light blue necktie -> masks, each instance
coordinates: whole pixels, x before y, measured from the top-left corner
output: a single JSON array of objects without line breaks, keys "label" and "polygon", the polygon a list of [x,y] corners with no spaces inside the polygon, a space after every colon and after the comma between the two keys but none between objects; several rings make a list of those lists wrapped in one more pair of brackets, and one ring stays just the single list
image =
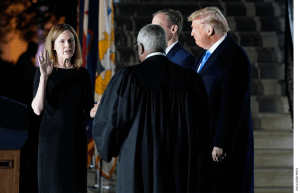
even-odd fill
[{"label": "light blue necktie", "polygon": [[200,72],[200,71],[209,57],[211,54],[212,53],[208,50],[207,50],[205,55],[202,60],[200,68],[198,72]]}]

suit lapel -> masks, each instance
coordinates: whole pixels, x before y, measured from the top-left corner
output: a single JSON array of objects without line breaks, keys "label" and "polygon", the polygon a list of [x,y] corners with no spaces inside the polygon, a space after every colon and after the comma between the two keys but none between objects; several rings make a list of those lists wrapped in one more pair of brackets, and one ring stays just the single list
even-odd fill
[{"label": "suit lapel", "polygon": [[200,71],[199,74],[201,76],[207,71],[218,58],[219,56],[216,52],[216,50],[219,48],[217,48],[210,57],[209,57]]},{"label": "suit lapel", "polygon": [[223,51],[229,43],[231,40],[231,38],[229,34],[227,34],[227,36],[224,40],[215,50],[208,59],[199,73],[200,76],[202,76],[212,65],[217,59],[218,61],[219,56],[221,55]]},{"label": "suit lapel", "polygon": [[192,69],[197,72],[198,72],[199,64],[200,66],[200,60],[201,62],[203,58],[206,50],[203,50],[200,54]]},{"label": "suit lapel", "polygon": [[171,59],[175,54],[178,50],[179,49],[181,48],[181,44],[178,42],[177,42],[168,53],[167,55],[166,55],[168,59]]}]

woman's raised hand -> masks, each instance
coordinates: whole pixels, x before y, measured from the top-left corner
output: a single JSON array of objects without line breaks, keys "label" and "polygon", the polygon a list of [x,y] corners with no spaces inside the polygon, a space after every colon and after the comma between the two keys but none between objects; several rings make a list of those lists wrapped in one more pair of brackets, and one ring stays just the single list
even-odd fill
[{"label": "woman's raised hand", "polygon": [[43,50],[38,58],[39,58],[39,63],[41,74],[42,76],[46,76],[47,77],[52,73],[54,61],[53,62],[53,58],[50,62],[49,59],[49,53],[45,48],[44,51]]}]

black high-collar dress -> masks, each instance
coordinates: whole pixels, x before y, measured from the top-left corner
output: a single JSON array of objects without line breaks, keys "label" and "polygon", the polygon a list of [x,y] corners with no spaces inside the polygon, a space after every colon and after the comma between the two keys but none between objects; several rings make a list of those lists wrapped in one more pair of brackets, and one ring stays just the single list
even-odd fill
[{"label": "black high-collar dress", "polygon": [[[39,192],[86,192],[87,178],[87,146],[86,123],[86,119],[91,119],[89,113],[94,104],[93,95],[90,77],[88,72],[85,68],[81,67],[78,69],[68,69],[54,68],[52,73],[48,78],[46,89],[45,104],[42,116],[39,132],[38,165],[38,176]],[[38,88],[40,77],[40,69],[37,69],[35,76],[33,96],[35,96]]]}]

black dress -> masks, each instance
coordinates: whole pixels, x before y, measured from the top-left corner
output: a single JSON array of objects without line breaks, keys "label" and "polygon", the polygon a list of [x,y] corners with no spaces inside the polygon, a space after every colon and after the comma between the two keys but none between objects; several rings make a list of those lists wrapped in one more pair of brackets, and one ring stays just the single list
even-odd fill
[{"label": "black dress", "polygon": [[[66,69],[54,68],[47,82],[45,102],[39,133],[38,168],[39,192],[86,192],[87,182],[87,138],[85,128],[87,119],[90,119],[90,111],[93,106],[93,99],[91,82],[88,71],[82,67],[78,69]],[[35,76],[34,83],[33,96],[35,96],[39,85],[40,73],[40,69],[37,69]]]}]

